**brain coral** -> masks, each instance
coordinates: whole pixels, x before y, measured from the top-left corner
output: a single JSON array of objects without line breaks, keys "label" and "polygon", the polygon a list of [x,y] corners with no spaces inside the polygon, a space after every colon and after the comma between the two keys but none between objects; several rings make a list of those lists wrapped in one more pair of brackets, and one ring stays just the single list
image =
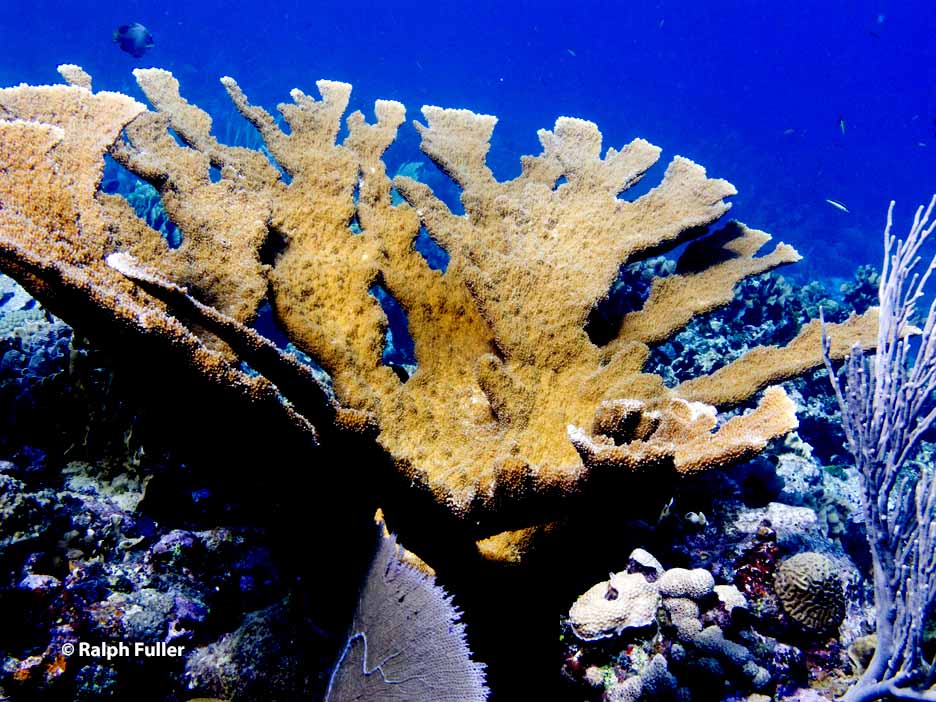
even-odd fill
[{"label": "brain coral", "polygon": [[[406,118],[403,104],[377,100],[374,123],[356,111],[347,118],[347,137],[336,142],[352,86],[319,80],[320,100],[293,89],[291,103],[279,105],[286,127],[252,103],[231,77],[221,80],[238,111],[257,128],[266,145],[263,151],[223,145],[211,134],[211,116],[182,98],[178,81],[167,70],[136,70],[133,74],[154,110],[120,93],[93,92],[91,77],[73,65],[60,69],[69,85],[21,86],[0,90],[0,265],[60,317],[103,338],[119,337],[178,359],[207,379],[323,442],[339,443],[363,434],[375,438],[411,489],[402,510],[434,515],[440,505],[476,540],[508,531],[524,535],[560,512],[562,500],[586,492],[601,472],[657,471],[661,478],[714,469],[748,458],[796,425],[792,401],[774,384],[822,364],[818,323],[810,323],[785,348],[759,347],[713,373],[667,389],[660,376],[643,372],[650,345],[667,339],[695,317],[730,302],[737,281],[800,259],[796,251],[783,243],[758,256],[771,237],[734,222],[709,235],[705,228],[727,212],[734,188],[684,157],[672,158],[659,185],[635,199],[619,198],[659,159],[660,149],[641,139],[602,152],[602,135],[591,121],[562,117],[538,134],[543,152],[523,158],[520,176],[498,182],[485,162],[496,117],[431,106],[422,108],[421,148],[461,189],[465,215],[456,215],[424,184],[407,177],[388,178],[382,156]],[[607,296],[621,267],[688,243],[673,274],[656,279],[642,308],[626,314],[609,340],[596,345],[586,332],[590,313]],[[106,154],[159,191],[166,214],[183,237],[175,250],[121,197],[99,191]],[[374,289],[381,288],[405,311],[418,367],[401,375],[382,360],[388,320]],[[325,387],[311,369],[251,328],[265,302],[290,341],[327,371],[333,384]],[[877,327],[874,312],[829,331],[838,358],[854,344],[873,345]],[[433,269],[413,244],[422,228],[451,256],[445,271]],[[719,425],[715,407],[743,403],[767,387],[755,409]],[[517,558],[518,544],[504,537],[484,551],[491,558]],[[406,200],[394,207],[392,187]],[[392,524],[395,504],[384,505]]]},{"label": "brain coral", "polygon": [[844,619],[846,603],[843,587],[832,562],[827,556],[814,552],[805,552],[790,557],[781,563],[775,575],[775,590],[787,614],[798,624],[807,630],[818,633],[828,632],[837,629]]}]

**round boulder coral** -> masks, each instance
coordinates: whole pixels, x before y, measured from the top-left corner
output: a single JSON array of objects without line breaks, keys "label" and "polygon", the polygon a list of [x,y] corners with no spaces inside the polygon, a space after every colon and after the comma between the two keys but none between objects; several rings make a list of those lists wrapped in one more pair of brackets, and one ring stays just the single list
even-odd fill
[{"label": "round boulder coral", "polygon": [[660,601],[660,596],[655,586],[639,574],[618,573],[611,575],[610,579],[594,586],[576,600],[570,611],[569,616],[575,634],[582,640],[589,641],[616,635],[625,629],[646,627],[654,622]]},{"label": "round boulder coral", "polygon": [[791,557],[781,563],[775,574],[775,590],[787,615],[804,629],[811,632],[820,633],[836,630],[844,620],[846,604],[843,588],[832,561],[824,555],[814,552],[804,552]]},{"label": "round boulder coral", "polygon": [[714,577],[709,571],[702,569],[696,569],[672,568],[663,573],[658,582],[659,589],[663,596],[670,597],[700,599],[712,592],[715,584]]}]

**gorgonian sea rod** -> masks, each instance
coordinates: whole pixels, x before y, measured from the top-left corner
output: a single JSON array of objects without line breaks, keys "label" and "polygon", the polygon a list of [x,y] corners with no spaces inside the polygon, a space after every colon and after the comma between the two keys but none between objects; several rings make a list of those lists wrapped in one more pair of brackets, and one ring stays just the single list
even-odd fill
[{"label": "gorgonian sea rod", "polygon": [[[8,88],[0,91],[0,265],[71,323],[114,324],[183,358],[210,382],[227,385],[324,441],[343,441],[349,432],[370,432],[414,486],[462,520],[474,539],[531,526],[567,495],[586,491],[593,475],[608,471],[690,473],[718,468],[749,457],[796,425],[792,402],[775,383],[821,365],[819,328],[809,323],[786,348],[760,347],[714,373],[667,389],[659,376],[642,372],[650,345],[667,339],[696,316],[728,303],[738,280],[799,259],[787,244],[756,257],[770,236],[734,222],[706,237],[704,227],[725,214],[733,187],[684,157],[672,159],[660,184],[633,202],[619,198],[658,158],[660,149],[641,139],[601,156],[601,134],[591,122],[563,117],[539,135],[543,153],[524,157],[519,177],[499,183],[485,164],[495,117],[436,107],[423,107],[422,149],[461,189],[465,215],[454,215],[426,185],[406,177],[389,178],[382,157],[404,120],[403,105],[378,100],[372,125],[359,111],[347,117],[348,137],[335,143],[351,89],[346,83],[319,81],[320,101],[294,89],[291,103],[279,107],[288,130],[250,101],[232,78],[221,79],[237,109],[262,134],[265,152],[220,144],[211,133],[211,117],[181,97],[173,75],[157,68],[133,72],[155,111],[120,93],[92,92],[90,77],[74,65],[59,69],[70,85]],[[642,308],[625,315],[614,337],[599,347],[585,333],[590,312],[607,294],[621,267],[688,242],[675,274],[656,279]],[[182,233],[182,245],[173,250],[120,196],[99,192],[105,153],[159,190],[165,211]],[[380,285],[405,309],[418,367],[404,378],[382,361],[388,319],[371,290]],[[258,334],[250,325],[267,299],[285,336],[329,373],[334,389],[323,387],[308,367]],[[873,343],[876,312],[847,320],[831,335],[840,358],[854,342]],[[444,272],[431,268],[414,243],[421,226],[451,257]],[[756,408],[717,427],[715,407],[737,405],[767,388]],[[516,556],[506,537],[486,555],[500,559]],[[282,245],[273,259],[261,254],[271,237]],[[392,186],[406,201],[394,207]]]}]

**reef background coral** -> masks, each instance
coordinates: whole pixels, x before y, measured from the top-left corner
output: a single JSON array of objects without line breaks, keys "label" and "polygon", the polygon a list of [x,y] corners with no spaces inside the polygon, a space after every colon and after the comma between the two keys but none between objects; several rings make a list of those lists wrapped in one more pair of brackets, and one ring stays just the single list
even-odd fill
[{"label": "reef background coral", "polygon": [[[266,4],[247,2],[235,14],[221,1],[139,0],[128,19],[126,9],[41,0],[12,6],[0,32],[8,57],[0,61],[0,85],[49,83],[55,64],[78,63],[95,76],[101,89],[133,90],[127,68],[161,66],[174,72],[186,85],[187,96],[226,124],[220,134],[252,133],[217,88],[216,78],[235,69],[255,101],[271,110],[287,90],[323,76],[355,84],[352,109],[365,109],[380,97],[408,105],[437,104],[504,116],[492,148],[492,168],[500,179],[517,174],[516,154],[535,152],[535,131],[562,115],[588,118],[600,125],[609,144],[624,144],[639,135],[698,162],[737,186],[736,216],[790,242],[807,257],[801,276],[834,276],[846,281],[858,264],[878,263],[876,233],[886,201],[921,202],[930,195],[920,176],[933,169],[932,96],[925,87],[926,67],[933,64],[934,9],[928,2],[881,3],[836,1],[819,7],[768,6],[755,13],[745,0],[729,0],[714,14],[702,3],[678,2],[661,5],[619,5],[591,0],[565,7],[454,1],[441,6],[388,6],[369,2],[363,19],[355,6],[336,3],[310,6],[297,0],[283,0],[272,12]],[[118,50],[110,38],[114,27],[139,20],[152,31],[158,45],[139,62]],[[390,173],[408,159],[417,135],[407,130],[408,147],[390,155]],[[851,217],[828,206],[826,197],[847,203]],[[888,188],[878,188],[884,173]]]},{"label": "reef background coral", "polygon": [[[643,372],[650,345],[663,341],[697,316],[728,303],[737,281],[799,259],[786,244],[756,257],[770,236],[735,223],[707,236],[703,227],[725,212],[732,187],[682,156],[672,159],[659,186],[631,201],[620,198],[657,159],[660,150],[640,138],[601,157],[602,136],[592,122],[560,117],[553,131],[540,130],[541,155],[524,157],[521,176],[505,183],[494,179],[485,161],[496,117],[425,106],[421,149],[461,187],[465,216],[455,216],[425,185],[402,176],[390,183],[381,159],[405,116],[400,103],[377,100],[374,125],[352,112],[345,141],[335,142],[351,88],[346,84],[319,80],[320,101],[292,90],[293,103],[279,106],[288,130],[248,99],[233,78],[221,79],[236,107],[264,136],[264,152],[223,145],[211,134],[211,116],[184,100],[173,75],[155,68],[133,74],[156,111],[148,111],[125,95],[92,91],[91,78],[76,66],[61,66],[69,86],[17,87],[0,92],[4,151],[2,263],[35,294],[93,335],[119,333],[146,347],[162,347],[193,371],[328,445],[372,429],[399,472],[480,537],[545,521],[573,495],[589,492],[600,474],[614,479],[651,471],[684,475],[723,467],[751,456],[796,425],[791,402],[776,383],[818,366],[818,322],[807,323],[787,345],[756,348],[715,371],[667,389],[659,376]],[[586,332],[587,319],[621,268],[688,241],[673,272],[655,279],[639,309],[623,314],[611,336],[596,344]],[[178,248],[142,220],[126,199],[98,192],[105,155],[158,188],[168,215],[183,235]],[[403,308],[418,363],[411,378],[383,363],[387,320],[374,289]],[[832,354],[840,358],[853,342],[870,346],[874,309],[838,324]],[[285,336],[312,359],[314,369],[250,327],[267,300]],[[443,272],[435,271],[414,245],[420,223],[451,258]],[[715,409],[742,403],[767,387],[755,410],[718,425]],[[488,559],[517,551],[506,531],[481,549]],[[391,519],[426,512],[412,499],[401,509],[388,496]],[[407,202],[393,206],[393,187]]]},{"label": "reef background coral", "polygon": [[[139,17],[109,16],[106,8],[38,2],[10,7],[0,29],[6,53],[0,64],[2,84],[50,82],[55,63],[80,62],[95,76],[96,87],[135,91],[128,68],[159,63],[181,77],[187,97],[215,116],[215,133],[223,143],[259,149],[257,131],[232,108],[214,80],[234,69],[254,102],[270,110],[294,84],[312,91],[310,75],[356,83],[350,106],[369,113],[376,97],[391,98],[413,107],[429,102],[504,116],[490,143],[489,165],[500,182],[517,174],[517,154],[536,153],[535,131],[561,114],[596,120],[608,144],[626,144],[639,134],[666,147],[666,156],[644,182],[657,184],[672,153],[684,153],[740,187],[734,212],[797,247],[807,258],[784,282],[774,274],[747,280],[724,312],[704,315],[652,351],[647,368],[670,386],[711,371],[751,343],[788,343],[806,308],[815,319],[816,285],[801,297],[789,277],[821,279],[833,294],[858,262],[876,261],[880,213],[886,196],[912,203],[929,194],[922,175],[933,172],[930,95],[921,85],[932,59],[932,6],[914,2],[897,7],[839,3],[795,12],[780,6],[751,15],[744,3],[725,2],[717,15],[698,4],[611,7],[586,2],[560,11],[480,2],[427,7],[333,7],[284,1],[275,7],[246,4],[234,15],[212,1],[136,3]],[[254,525],[272,516],[301,513],[303,527],[284,527],[272,540],[293,571],[313,572],[298,555],[325,541],[336,553],[355,541],[339,521],[288,499],[315,490],[337,495],[350,486],[293,464],[292,454],[311,455],[307,440],[272,432],[260,413],[219,417],[211,408],[235,406],[226,394],[188,398],[187,421],[169,379],[192,380],[187,371],[137,347],[126,350],[152,377],[122,380],[59,321],[49,330],[28,328],[4,346],[3,407],[17,407],[16,428],[2,437],[16,482],[4,482],[20,508],[12,528],[31,536],[29,514],[52,525],[35,544],[57,557],[27,572],[24,550],[12,553],[8,592],[24,583],[53,586],[67,562],[87,560],[57,541],[82,519],[76,497],[125,472],[133,494],[132,468],[151,476],[152,501],[122,507],[194,533],[217,526],[191,519],[192,504],[208,484],[250,490],[263,508]],[[607,577],[608,563],[641,543],[670,565],[709,567],[725,521],[712,509],[720,501],[739,513],[739,527],[750,540],[765,517],[778,524],[779,542],[757,541],[742,564],[753,592],[773,562],[810,546],[819,529],[863,568],[862,527],[853,519],[854,479],[828,399],[813,376],[785,385],[800,412],[800,433],[716,484],[702,476],[698,502],[678,495],[661,530],[655,521],[671,496],[662,486],[634,484],[635,520],[620,524],[624,501],[613,491],[564,515],[583,526],[578,533],[547,527],[490,547],[519,558],[538,534],[555,540],[558,552],[568,554],[558,577],[553,563],[531,559],[529,579],[504,591],[505,602],[491,602],[484,592],[466,594],[463,606],[512,624],[530,659],[549,660],[552,621],[539,629],[515,618],[516,603],[536,599],[541,582],[556,583],[545,610],[562,611],[589,585]],[[414,164],[418,138],[405,124],[386,158],[387,171],[426,183],[455,214],[461,214],[457,191],[431,163]],[[220,644],[199,662],[221,662],[242,641],[238,662],[273,642],[256,637],[262,617],[238,619],[242,613],[213,621],[198,642]],[[179,243],[154,189],[124,177],[116,163],[105,164],[104,192],[133,196],[130,205],[173,247]],[[156,33],[158,55],[136,64],[109,42],[113,26],[140,19]],[[412,377],[416,359],[399,316],[390,309],[382,361],[397,376]],[[367,469],[350,479],[361,500],[334,504],[352,523],[367,523],[373,494],[406,486],[377,484]],[[60,661],[32,661],[54,637],[44,633],[9,655],[61,674]],[[210,684],[198,694],[225,696],[237,682],[200,666]],[[233,466],[251,466],[263,479],[238,486],[230,478]],[[356,452],[320,458],[372,466],[379,457]],[[261,303],[256,327],[279,342],[269,310]],[[92,541],[85,556],[115,560],[122,552]],[[447,515],[440,513],[410,533],[450,528]],[[60,470],[75,457],[87,462],[87,478]],[[475,566],[469,549],[446,557],[464,564],[463,580]],[[85,407],[102,417],[117,409],[114,422],[84,422]],[[338,618],[352,603],[335,601],[321,616]],[[348,593],[357,574],[345,573],[333,594]],[[92,374],[105,378],[101,387],[81,377],[88,357]],[[674,263],[652,261],[644,283]],[[114,533],[106,510],[94,533]],[[158,531],[139,546],[148,552],[166,534]],[[56,424],[55,441],[37,452],[50,433],[43,420]],[[827,205],[826,196],[848,203],[850,214]],[[93,680],[113,682],[120,674],[101,670]],[[842,640],[861,628],[851,615]],[[161,401],[146,400],[155,388],[169,392]],[[445,269],[446,257],[436,251],[433,268]],[[645,537],[658,531],[671,550]],[[143,595],[125,592],[128,604],[141,603]],[[620,532],[637,541],[621,550]],[[76,367],[62,374],[66,351]],[[60,494],[66,510],[50,513]],[[229,450],[217,451],[232,436],[239,438]],[[675,527],[671,516],[694,517]],[[186,443],[190,454],[172,457]],[[185,550],[189,536],[172,543]]]},{"label": "reef background coral", "polygon": [[[130,568],[133,585],[125,596],[135,601],[160,591],[204,598],[189,586],[181,588],[177,580],[156,580],[136,563],[152,559],[163,579],[185,567],[189,554],[203,564],[241,562],[232,572],[236,589],[250,594],[238,608],[226,608],[203,620],[188,620],[182,628],[190,632],[177,641],[191,642],[195,647],[177,678],[160,677],[162,685],[186,686],[193,679],[202,693],[248,699],[259,691],[283,690],[285,695],[305,683],[283,676],[278,640],[297,635],[283,617],[296,617],[295,611],[276,604],[277,593],[284,592],[282,575],[269,576],[271,566],[287,573],[313,568],[290,589],[294,595],[285,606],[293,608],[324,584],[316,573],[318,561],[308,561],[309,536],[304,528],[295,533],[294,521],[287,516],[282,526],[276,526],[286,494],[295,494],[295,483],[284,493],[273,480],[267,489],[275,501],[258,514],[257,489],[265,484],[255,482],[245,487],[247,498],[220,487],[237,487],[222,478],[226,464],[216,465],[217,454],[189,461],[189,467],[174,466],[170,457],[158,459],[160,437],[174,445],[172,406],[168,407],[164,424],[138,416],[136,438],[125,450],[137,455],[136,440],[146,444],[142,474],[153,473],[141,511],[128,502],[121,517],[121,532],[128,546],[144,536],[128,553],[138,554],[123,565],[111,560],[123,550],[101,550],[100,545],[64,542],[60,556],[51,543],[64,539],[75,539],[72,524],[85,505],[101,502],[113,491],[97,468],[84,468],[87,478],[68,473],[65,491],[59,493],[58,460],[55,449],[50,459],[38,459],[34,448],[20,455],[7,473],[13,476],[31,475],[21,504],[44,504],[30,521],[5,521],[23,535],[41,525],[46,535],[26,548],[8,552],[11,565],[34,549],[47,548],[52,561],[82,563],[88,557],[104,555],[106,573]],[[551,562],[545,563],[517,590],[501,590],[540,602],[546,608],[568,606],[590,578],[605,578],[608,564],[626,561],[626,549],[645,543],[670,564],[713,569],[720,584],[732,578],[733,560],[753,546],[760,521],[769,516],[778,530],[781,555],[818,547],[836,552],[857,553],[852,543],[863,539],[849,515],[857,508],[846,486],[856,478],[847,476],[845,459],[832,456],[821,462],[799,441],[779,445],[764,459],[713,479],[704,478],[685,484],[676,495],[664,492],[654,504],[644,504],[645,520],[634,518],[621,522],[621,498],[610,495],[605,508],[598,505],[596,517],[567,540],[561,572]],[[710,342],[703,330],[721,322],[720,313],[734,319],[745,309],[770,310],[756,326],[735,326],[736,334],[729,338],[740,354],[750,329],[756,328],[769,335],[777,323],[796,316],[800,307],[822,298],[824,309],[840,309],[832,315],[843,315],[852,310],[831,291],[822,292],[814,287],[800,294],[791,288],[783,297],[773,294],[788,287],[781,276],[770,274],[754,279],[732,305],[701,320],[696,345],[682,348],[681,358],[705,363]],[[54,620],[39,616],[31,624],[37,631],[36,637],[21,638],[6,652],[36,669],[29,682],[46,698],[58,693],[71,700],[76,695],[100,695],[130,684],[152,685],[151,675],[166,675],[147,666],[137,670],[116,664],[99,666],[76,680],[71,672],[46,680],[43,666],[55,658],[27,660],[30,655],[42,654],[48,642],[64,641],[49,635]],[[319,614],[312,615],[317,628],[298,632],[308,640],[310,658],[300,658],[294,650],[288,667],[319,671],[320,687],[346,623],[336,623],[331,644],[317,637],[326,620]],[[801,418],[816,426],[830,426],[837,421],[825,377],[811,382],[793,381],[789,390],[797,397],[804,388],[818,404],[801,408]],[[801,654],[781,647],[777,664],[787,671],[775,679],[790,688],[808,682],[809,671],[832,667],[833,662],[808,664]],[[534,628],[523,631],[524,651],[512,650],[509,660],[532,671],[539,667],[532,659],[540,651],[535,638],[539,634],[548,644],[555,636],[551,617],[540,634]],[[477,601],[463,597],[457,603],[470,614],[476,607],[495,608],[508,618],[515,610],[510,599],[494,601],[484,592]],[[9,602],[25,572],[62,577],[49,563],[40,562],[23,571],[18,564],[2,600]],[[253,526],[242,532],[218,515],[241,513],[246,507],[247,522],[268,525],[270,531]],[[846,642],[861,632],[862,611],[852,608],[848,633],[843,632]],[[701,530],[681,517],[690,510],[708,515],[708,525]],[[64,580],[62,588],[88,587],[89,575]],[[153,535],[134,526],[154,517],[161,525]],[[121,442],[115,443],[121,450],[104,462],[121,464],[128,459]],[[670,496],[676,497],[669,516],[659,523],[660,510]],[[196,582],[217,583],[199,567],[191,572]],[[756,601],[769,618],[769,592],[764,591]],[[234,554],[247,546],[257,554],[244,560]],[[77,367],[107,367],[107,361],[98,353],[96,362]],[[62,498],[77,488],[86,496],[77,501]],[[60,587],[53,581],[43,586],[49,599]],[[57,500],[63,503],[56,519],[48,517]],[[133,594],[148,584],[157,583],[153,593]],[[535,689],[537,682],[523,675],[525,689]],[[94,464],[106,457],[97,454],[82,454]],[[263,555],[264,544],[272,544],[273,560]],[[8,677],[19,667],[7,659]],[[102,512],[106,523],[114,509],[111,505]],[[548,680],[544,685],[555,695],[560,691]],[[113,593],[107,586],[96,596],[104,598]],[[474,643],[489,651],[475,631]],[[832,523],[831,516],[841,514],[841,522]],[[239,546],[224,546],[232,537]],[[769,297],[760,297],[758,291],[771,291]],[[83,425],[75,430],[79,437],[84,435]],[[133,414],[140,412],[137,403],[132,403]],[[547,646],[544,661],[552,660]],[[544,591],[540,584],[549,581],[550,587]],[[756,595],[755,580],[748,580]],[[23,691],[21,682],[11,689]],[[120,491],[132,496],[134,489]],[[90,582],[101,582],[96,574]],[[55,417],[47,411],[42,418]],[[14,626],[9,632],[23,632]],[[547,667],[551,679],[554,668]]]}]

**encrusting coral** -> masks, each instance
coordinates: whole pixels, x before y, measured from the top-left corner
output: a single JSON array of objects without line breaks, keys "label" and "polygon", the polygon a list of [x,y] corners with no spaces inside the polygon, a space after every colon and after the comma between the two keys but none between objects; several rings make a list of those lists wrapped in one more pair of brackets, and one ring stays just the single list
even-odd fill
[{"label": "encrusting coral", "polygon": [[[565,642],[573,654],[566,662],[565,674],[573,678],[581,677],[589,686],[602,689],[604,700],[655,700],[722,699],[718,686],[729,680],[740,690],[764,690],[771,682],[771,674],[748,647],[725,636],[727,631],[737,637],[745,628],[738,614],[749,607],[745,597],[734,586],[716,585],[713,575],[708,570],[675,568],[663,571],[649,571],[640,563],[648,554],[639,548],[629,558],[626,570],[611,575],[609,580],[595,585],[577,599],[570,609],[567,622],[573,638]],[[597,663],[613,660],[608,675],[603,675]],[[603,650],[593,644],[600,639],[608,639]]]},{"label": "encrusting coral", "polygon": [[[665,340],[693,318],[728,302],[739,280],[797,260],[799,254],[783,243],[757,258],[769,235],[734,223],[707,237],[704,228],[727,212],[734,188],[686,158],[673,158],[660,185],[633,201],[618,198],[658,159],[660,149],[641,139],[601,156],[601,134],[591,122],[563,117],[539,135],[543,153],[523,158],[521,175],[507,183],[495,180],[485,161],[496,118],[461,110],[423,107],[422,150],[461,187],[465,214],[457,217],[423,184],[404,176],[389,180],[382,158],[406,115],[399,102],[377,101],[373,125],[358,111],[347,118],[348,137],[335,143],[352,88],[343,82],[319,81],[320,101],[294,89],[292,104],[280,105],[288,133],[264,109],[251,105],[233,78],[221,79],[236,107],[261,133],[268,153],[222,145],[211,134],[211,117],[180,96],[178,82],[166,71],[150,69],[133,72],[156,112],[121,94],[91,91],[91,77],[73,65],[60,70],[70,85],[0,89],[0,265],[60,316],[93,329],[117,329],[182,358],[213,383],[227,385],[319,438],[343,432],[372,432],[406,478],[459,518],[475,539],[548,521],[558,499],[586,490],[595,473],[606,470],[690,473],[718,468],[749,457],[796,425],[793,404],[776,383],[822,364],[818,326],[809,324],[787,348],[759,347],[712,374],[668,389],[660,376],[641,372],[652,344]],[[606,296],[621,267],[686,243],[675,274],[656,280],[643,307],[624,316],[616,335],[601,347],[585,331],[592,308]],[[97,190],[107,154],[158,189],[166,212],[184,236],[176,250],[141,220],[123,198]],[[381,362],[387,322],[374,287],[381,286],[404,308],[418,366],[408,378]],[[322,386],[312,370],[250,328],[266,299],[286,336],[330,374],[334,389]],[[877,320],[874,311],[835,328],[833,355],[842,357],[853,342],[871,345]],[[422,226],[451,256],[445,271],[433,270],[413,244]],[[756,408],[717,427],[716,407],[743,403],[767,387]],[[523,556],[509,537],[484,555],[511,559]],[[272,241],[282,244],[272,261],[263,249]],[[407,201],[394,207],[392,187]]]}]

